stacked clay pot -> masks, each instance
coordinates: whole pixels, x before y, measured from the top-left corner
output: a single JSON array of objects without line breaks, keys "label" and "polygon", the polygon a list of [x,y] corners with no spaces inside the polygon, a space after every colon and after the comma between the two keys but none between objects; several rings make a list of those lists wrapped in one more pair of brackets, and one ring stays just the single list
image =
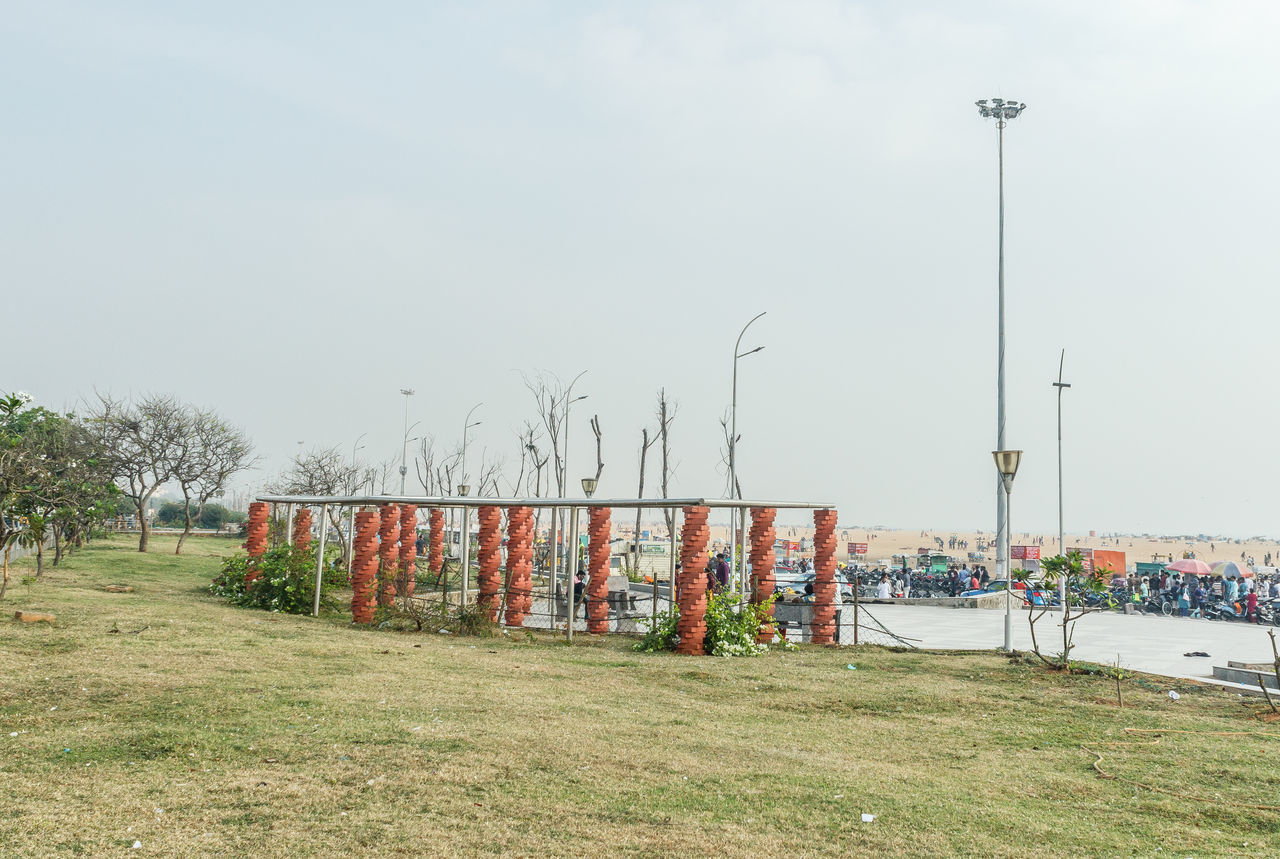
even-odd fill
[{"label": "stacked clay pot", "polygon": [[302,507],[296,511],[293,524],[292,541],[296,550],[304,552],[308,549],[311,541],[312,527],[312,513],[310,508]]},{"label": "stacked clay pot", "polygon": [[246,584],[250,583],[258,577],[256,562],[266,551],[269,531],[269,506],[267,502],[252,502],[249,506],[248,517],[246,527],[246,540],[244,547],[250,560],[245,576]]},{"label": "stacked clay pot", "polygon": [[482,506],[477,508],[478,530],[478,580],[479,590],[477,604],[486,608],[491,619],[497,622],[500,605],[499,596],[501,584],[501,510],[495,506]]},{"label": "stacked clay pot", "polygon": [[355,530],[351,576],[351,584],[353,592],[351,608],[354,623],[368,623],[373,620],[376,603],[375,591],[378,568],[378,535],[380,524],[380,516],[376,510],[369,509],[357,512],[355,516]]},{"label": "stacked clay pot", "polygon": [[590,507],[588,530],[589,539],[588,558],[589,577],[586,589],[587,598],[587,629],[591,634],[604,634],[608,632],[608,584],[610,553],[611,521],[611,509],[603,507]]},{"label": "stacked clay pot", "polygon": [[709,508],[702,506],[683,507],[684,520],[681,537],[681,571],[679,577],[679,586],[677,631],[680,639],[677,648],[677,652],[690,655],[701,655],[704,651],[704,643],[706,631],[705,614],[707,606],[706,576],[703,561],[710,533],[708,524]]},{"label": "stacked clay pot", "polygon": [[417,527],[417,505],[406,504],[400,507],[400,538],[397,586],[398,592],[405,596],[412,596],[415,584],[415,570]]},{"label": "stacked clay pot", "polygon": [[393,603],[396,595],[396,579],[398,575],[399,557],[400,511],[396,504],[384,504],[381,510],[380,519],[380,542],[379,551],[380,561],[377,588],[377,601],[379,605],[388,606]]},{"label": "stacked clay pot", "polygon": [[443,568],[444,536],[444,512],[439,509],[431,509],[429,513],[428,562],[428,569],[439,578]]},{"label": "stacked clay pot", "polygon": [[[763,603],[773,595],[776,583],[774,573],[776,558],[774,546],[776,536],[774,525],[777,510],[773,508],[751,508],[752,522],[749,532],[750,550],[750,562],[753,573],[753,590],[751,599],[753,603]],[[758,643],[771,643],[776,630],[772,623],[763,623],[757,638]],[[768,614],[772,618],[772,607]]]},{"label": "stacked clay pot", "polygon": [[835,533],[838,515],[837,510],[814,510],[815,533],[814,540],[814,568],[815,572],[813,626],[811,632],[811,641],[816,644],[833,644],[835,631],[834,620],[839,597],[835,579],[836,561],[836,540]]},{"label": "stacked clay pot", "polygon": [[508,513],[507,578],[508,585],[506,602],[505,623],[509,626],[522,626],[525,617],[532,609],[531,584],[533,548],[533,508],[522,506],[509,508]]}]

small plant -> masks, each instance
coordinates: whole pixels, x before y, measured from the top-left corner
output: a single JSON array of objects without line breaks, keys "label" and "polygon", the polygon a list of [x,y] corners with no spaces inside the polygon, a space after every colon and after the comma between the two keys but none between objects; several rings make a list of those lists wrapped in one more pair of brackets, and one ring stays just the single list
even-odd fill
[{"label": "small plant", "polygon": [[633,645],[633,649],[640,652],[652,653],[662,651],[674,650],[678,641],[677,625],[679,616],[678,606],[672,605],[669,611],[658,613],[656,620],[646,618],[640,621],[648,626],[640,641]]},{"label": "small plant", "polygon": [[1123,699],[1122,682],[1130,677],[1130,672],[1121,665],[1119,653],[1116,658],[1113,664],[1103,666],[1101,670],[1102,674],[1114,680],[1116,688],[1118,708],[1123,710],[1124,704]]},{"label": "small plant", "polygon": [[[727,593],[709,595],[705,617],[707,629],[704,641],[704,652],[717,656],[753,656],[765,652],[769,647],[756,641],[761,628],[768,620],[773,598],[761,603],[740,604],[737,596]],[[679,641],[677,629],[679,615],[678,608],[674,606],[670,610],[659,614],[656,621],[644,621],[649,627],[641,639],[632,647],[637,651],[650,653],[675,649]]]},{"label": "small plant", "polygon": [[774,596],[761,603],[739,604],[739,597],[726,593],[709,595],[706,617],[707,631],[704,645],[706,652],[716,656],[753,656],[768,650],[767,646],[756,641],[762,626],[767,620],[774,601]]},{"label": "small plant", "polygon": [[[254,563],[258,576],[252,581],[246,583],[250,560],[247,556],[238,554],[224,559],[221,571],[209,586],[210,594],[222,597],[235,604],[294,614],[309,614],[314,607],[316,555],[315,549],[299,550],[291,545],[282,545],[265,553]],[[346,583],[346,571],[338,557],[325,567],[321,588],[321,609],[337,608],[337,601],[331,592]]]},{"label": "small plant", "polygon": [[[1107,591],[1104,578],[1105,568],[1085,575],[1081,553],[1071,552],[1066,556],[1057,556],[1045,559],[1043,563],[1045,585],[1064,576],[1068,582],[1066,604],[1060,607],[1062,614],[1060,626],[1062,637],[1062,651],[1052,658],[1045,656],[1040,647],[1037,637],[1035,624],[1049,611],[1049,599],[1044,599],[1042,605],[1029,606],[1027,617],[1035,656],[1047,665],[1071,673],[1072,669],[1069,655],[1074,646],[1073,639],[1076,622],[1085,615],[1098,611],[1098,607],[1085,607],[1087,596],[1103,594]],[[1025,570],[1013,572],[1013,580],[1024,583],[1029,589],[1037,584],[1033,579],[1034,571]]]}]

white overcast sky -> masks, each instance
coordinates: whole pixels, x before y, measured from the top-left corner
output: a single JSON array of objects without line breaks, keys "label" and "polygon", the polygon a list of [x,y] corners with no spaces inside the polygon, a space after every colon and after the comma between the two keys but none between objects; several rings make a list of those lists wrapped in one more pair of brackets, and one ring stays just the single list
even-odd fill
[{"label": "white overcast sky", "polygon": [[1056,529],[1055,378],[1060,348],[1066,347],[1066,528],[1274,535],[1277,509],[1278,141],[1280,4],[1272,2],[963,2],[441,3],[231,2],[8,3],[1,19],[0,272],[4,285],[3,388],[27,390],[50,407],[70,407],[96,387],[118,394],[170,391],[218,410],[252,434],[266,464],[242,483],[262,483],[298,449],[365,440],[367,455],[399,456],[404,386],[416,388],[410,417],[447,444],[459,438],[464,411],[483,400],[470,452],[516,451],[514,429],[533,412],[517,371],[587,372],[574,420],[572,478],[594,471],[587,418],[598,413],[606,436],[602,495],[634,495],[637,441],[661,386],[680,402],[673,438],[679,494],[721,494],[718,416],[729,402],[732,341],[751,315],[768,310],[743,342],[767,349],[740,362],[740,472],[747,495],[835,500],[846,523],[992,529],[995,503],[996,134],[973,101],[998,95],[1030,105],[1006,132],[1009,443],[1026,451],[1014,496],[1013,528]]}]

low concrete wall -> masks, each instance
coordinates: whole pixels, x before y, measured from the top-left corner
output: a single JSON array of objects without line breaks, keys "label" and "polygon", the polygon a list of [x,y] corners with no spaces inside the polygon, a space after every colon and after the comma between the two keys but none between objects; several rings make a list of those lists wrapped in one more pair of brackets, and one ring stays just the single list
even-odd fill
[{"label": "low concrete wall", "polygon": [[[870,599],[864,598],[859,601],[864,605],[896,605],[927,606],[972,609],[976,608],[991,609],[1004,609],[1005,597],[1004,592],[998,592],[966,597],[897,598],[883,599],[878,598]],[[1015,607],[1023,601],[1015,599]]]},{"label": "low concrete wall", "polygon": [[1260,682],[1266,685],[1269,689],[1280,690],[1273,670],[1268,665],[1266,670],[1260,670],[1241,667],[1225,667],[1214,666],[1213,671],[1213,676],[1218,679],[1250,686],[1257,686]]}]

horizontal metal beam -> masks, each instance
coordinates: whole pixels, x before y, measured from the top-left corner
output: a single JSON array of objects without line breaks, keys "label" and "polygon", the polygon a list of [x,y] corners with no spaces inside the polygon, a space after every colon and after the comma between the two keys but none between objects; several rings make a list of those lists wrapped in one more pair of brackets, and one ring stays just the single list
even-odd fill
[{"label": "horizontal metal beam", "polygon": [[594,507],[664,509],[692,506],[745,509],[755,507],[781,509],[834,509],[836,505],[824,502],[739,499],[677,498],[494,498],[447,496],[425,497],[382,495],[326,496],[289,495],[258,495],[255,500],[272,503],[289,503],[305,505],[372,506],[387,504],[409,504],[430,508],[474,508],[486,506],[505,507],[577,508]]}]

